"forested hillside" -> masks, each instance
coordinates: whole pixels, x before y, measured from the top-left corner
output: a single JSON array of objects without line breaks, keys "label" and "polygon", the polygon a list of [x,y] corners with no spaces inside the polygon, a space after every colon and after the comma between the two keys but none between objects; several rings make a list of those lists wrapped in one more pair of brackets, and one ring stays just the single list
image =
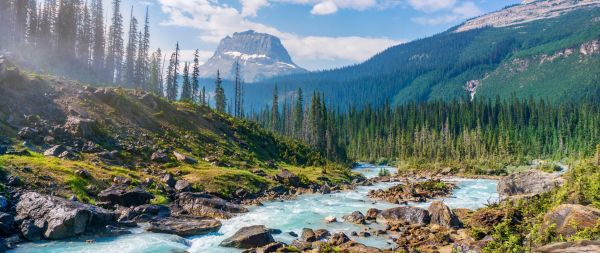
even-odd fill
[{"label": "forested hillside", "polygon": [[493,98],[497,95],[507,99],[513,94],[520,98],[545,98],[549,103],[578,101],[589,94],[599,93],[600,71],[598,41],[600,37],[600,7],[580,9],[555,18],[543,19],[514,26],[495,28],[486,28],[457,32],[452,29],[440,34],[390,48],[361,64],[335,70],[273,78],[264,82],[247,85],[248,101],[255,105],[263,105],[271,100],[263,90],[271,90],[275,84],[282,90],[294,91],[301,86],[309,95],[314,90],[324,93],[333,106],[341,105],[342,110],[349,104],[359,106],[370,104],[377,106],[382,105],[387,101],[398,104],[414,101],[450,100],[470,96]]}]

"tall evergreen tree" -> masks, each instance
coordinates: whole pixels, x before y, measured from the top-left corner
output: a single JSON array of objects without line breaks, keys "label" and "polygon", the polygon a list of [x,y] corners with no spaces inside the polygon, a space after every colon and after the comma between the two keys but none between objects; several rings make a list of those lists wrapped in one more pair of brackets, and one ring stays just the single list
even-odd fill
[{"label": "tall evergreen tree", "polygon": [[131,8],[130,23],[128,35],[128,41],[126,51],[125,64],[125,68],[123,72],[124,76],[124,81],[126,86],[131,88],[134,87],[135,70],[136,54],[137,54],[138,38],[137,25],[138,27],[137,19],[133,15],[133,5]]},{"label": "tall evergreen tree", "polygon": [[200,98],[201,100],[201,104],[205,106],[207,106],[208,105],[206,93],[206,89],[205,86],[203,86],[201,92]]},{"label": "tall evergreen tree", "polygon": [[91,62],[91,56],[90,52],[93,34],[92,23],[90,11],[88,7],[87,0],[82,6],[81,4],[80,11],[81,15],[79,28],[78,35],[78,41],[77,45],[78,51],[77,55],[81,62],[85,63],[86,66],[90,66]]},{"label": "tall evergreen tree", "polygon": [[191,79],[192,85],[192,99],[194,102],[201,103],[199,85],[200,72],[199,69],[199,51],[197,48],[194,54],[194,62],[192,74],[192,81]]},{"label": "tall evergreen tree", "polygon": [[182,91],[180,100],[185,101],[192,101],[192,89],[189,72],[189,66],[187,62],[186,62],[184,66],[183,73],[183,80]]},{"label": "tall evergreen tree", "polygon": [[108,75],[109,80],[114,83],[122,81],[122,70],[124,51],[123,26],[123,18],[120,11],[120,6],[121,0],[113,0],[112,7],[113,5],[113,10],[110,28],[109,29],[108,52],[107,51],[106,67]]},{"label": "tall evergreen tree", "polygon": [[91,20],[92,24],[92,56],[92,67],[95,72],[100,75],[104,74],[105,68],[105,45],[106,47],[104,28],[104,22],[103,5],[102,0],[92,0],[91,4],[92,12]]},{"label": "tall evergreen tree", "polygon": [[304,113],[303,110],[304,106],[304,102],[303,93],[301,88],[299,88],[296,95],[296,103],[294,109],[294,136],[299,139],[303,138],[302,137],[302,131],[304,118],[303,117]]},{"label": "tall evergreen tree", "polygon": [[151,58],[149,79],[148,82],[149,86],[147,90],[156,94],[163,97],[163,87],[161,73],[162,52],[159,47],[156,52],[152,54]]},{"label": "tall evergreen tree", "polygon": [[239,117],[243,116],[242,115],[242,99],[243,95],[242,94],[242,83],[240,73],[240,66],[239,61],[238,59],[235,63],[235,73],[234,94],[234,116]]},{"label": "tall evergreen tree", "polygon": [[273,91],[272,107],[271,110],[271,129],[276,132],[279,128],[278,129],[279,121],[279,106],[278,89],[276,84]]},{"label": "tall evergreen tree", "polygon": [[177,93],[178,87],[177,83],[176,58],[176,53],[174,52],[171,56],[169,62],[168,69],[167,67],[166,94],[167,100],[171,101],[175,101],[177,98]]},{"label": "tall evergreen tree", "polygon": [[[28,8],[27,31],[26,36],[28,44],[34,47],[36,46],[39,38],[38,36],[39,26],[39,18],[38,14],[37,1],[35,0],[29,0],[28,3]],[[0,11],[0,15],[2,15],[2,11]]]},{"label": "tall evergreen tree", "polygon": [[216,110],[220,112],[225,112],[226,108],[226,100],[224,88],[222,86],[222,80],[220,76],[220,72],[221,71],[217,70],[217,75],[215,83],[215,100]]},{"label": "tall evergreen tree", "polygon": [[57,17],[56,24],[57,50],[56,54],[65,61],[70,61],[72,64],[75,57],[77,34],[77,15],[79,8],[78,0],[60,0]]},{"label": "tall evergreen tree", "polygon": [[144,28],[142,34],[140,30],[140,35],[138,36],[139,44],[138,49],[137,60],[135,66],[135,83],[143,88],[148,91],[152,91],[155,86],[148,83],[148,79],[150,74],[148,65],[149,61],[148,56],[150,48],[150,40],[149,21],[148,6],[146,9]]}]

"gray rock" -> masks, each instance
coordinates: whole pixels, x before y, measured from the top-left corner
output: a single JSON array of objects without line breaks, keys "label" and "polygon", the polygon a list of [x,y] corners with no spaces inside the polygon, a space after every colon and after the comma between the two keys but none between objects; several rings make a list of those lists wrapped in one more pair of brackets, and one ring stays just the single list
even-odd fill
[{"label": "gray rock", "polygon": [[114,222],[115,217],[114,213],[98,207],[71,201],[56,197],[33,192],[29,192],[22,195],[16,207],[17,215],[17,220],[33,220],[38,224],[43,221],[43,238],[54,240],[69,238],[79,235],[87,231],[93,231],[98,228],[102,228],[105,226]]},{"label": "gray rock", "polygon": [[188,156],[185,155],[176,151],[173,151],[173,154],[178,161],[180,162],[184,162],[190,164],[196,164],[197,162],[197,160]]},{"label": "gray rock", "polygon": [[530,170],[528,171],[515,173],[505,177],[498,182],[497,190],[502,200],[510,197],[519,196],[531,196],[550,191],[562,185],[564,180],[557,175],[536,170]]},{"label": "gray rock", "polygon": [[14,216],[10,214],[2,212],[0,212],[0,234],[7,236],[11,234],[12,234],[14,223],[15,223]]},{"label": "gray rock", "polygon": [[356,224],[364,224],[366,219],[364,215],[360,212],[358,211],[356,211],[351,214],[343,216],[344,221]]},{"label": "gray rock", "polygon": [[80,177],[85,179],[89,179],[93,177],[92,176],[90,172],[84,169],[80,169],[75,171],[75,175],[79,176]]},{"label": "gray rock", "polygon": [[226,239],[222,241],[220,245],[225,247],[246,248],[252,248],[261,247],[269,244],[274,242],[274,240],[268,229],[262,225],[255,225],[257,226],[244,227],[237,231],[233,236]]},{"label": "gray rock", "polygon": [[169,158],[164,152],[153,152],[151,156],[151,161],[159,163],[164,163],[169,162],[170,159]]},{"label": "gray rock", "polygon": [[10,204],[7,198],[1,195],[0,196],[0,210],[1,212],[5,212],[9,210],[10,206]]},{"label": "gray rock", "polygon": [[435,201],[430,204],[428,209],[431,219],[429,224],[435,224],[439,225],[443,227],[452,228],[458,228],[462,227],[462,223],[450,208],[440,201]]},{"label": "gray rock", "polygon": [[64,131],[75,137],[88,138],[92,137],[95,135],[97,128],[96,122],[91,119],[87,119],[71,116],[69,116],[63,127]]},{"label": "gray rock", "polygon": [[172,175],[167,173],[167,174],[164,175],[161,180],[162,180],[162,182],[166,184],[166,185],[170,187],[174,187],[176,183],[176,181]]},{"label": "gray rock", "polygon": [[[42,239],[42,235],[44,231],[44,221],[40,220],[38,222],[31,220],[26,220],[24,221],[23,221],[20,227],[21,233],[25,239],[29,240],[30,241],[38,241]],[[36,223],[40,223],[41,224],[36,224]]]},{"label": "gray rock", "polygon": [[189,182],[185,180],[182,179],[177,181],[174,187],[177,192],[182,192],[191,191],[191,186]]},{"label": "gray rock", "polygon": [[126,186],[120,185],[114,185],[103,191],[98,194],[98,200],[108,205],[117,205],[129,207],[133,206],[137,206],[141,205],[148,204],[150,200],[154,198],[153,195],[145,191],[139,187],[129,190]]},{"label": "gray rock", "polygon": [[64,152],[68,150],[63,146],[61,145],[56,145],[50,148],[45,151],[44,152],[44,156],[49,156],[58,157]]},{"label": "gray rock", "polygon": [[301,182],[300,178],[296,175],[292,173],[289,170],[283,169],[276,175],[277,182],[278,181],[281,183],[290,185],[296,187],[300,186]]},{"label": "gray rock", "polygon": [[312,229],[308,228],[303,228],[302,233],[300,239],[301,241],[308,242],[313,242],[317,240],[317,237],[315,233]]},{"label": "gray rock", "polygon": [[581,240],[581,241],[560,242],[554,243],[537,248],[532,252],[547,253],[595,253],[600,252],[600,241]]},{"label": "gray rock", "polygon": [[410,224],[427,225],[430,221],[430,216],[427,210],[421,208],[409,206],[403,206],[384,210],[379,213],[378,217],[384,220],[389,223],[392,222],[406,222]]},{"label": "gray rock", "polygon": [[338,233],[333,234],[327,242],[332,245],[334,246],[338,246],[347,242],[351,240],[342,232],[338,232]]},{"label": "gray rock", "polygon": [[188,213],[195,216],[216,218],[225,219],[232,218],[234,213],[244,213],[249,211],[242,206],[228,202],[220,198],[209,195],[210,194],[185,192],[177,195],[175,202],[175,204]]},{"label": "gray rock", "polygon": [[147,229],[147,231],[158,233],[176,234],[183,237],[188,236],[202,235],[213,232],[217,232],[221,226],[221,222],[215,219],[206,218],[190,217],[171,217],[155,221],[150,222],[150,225]]}]

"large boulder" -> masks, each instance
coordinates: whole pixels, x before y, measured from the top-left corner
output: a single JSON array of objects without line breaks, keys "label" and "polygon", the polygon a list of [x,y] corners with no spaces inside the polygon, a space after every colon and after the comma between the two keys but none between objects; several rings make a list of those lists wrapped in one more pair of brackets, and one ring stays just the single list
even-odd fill
[{"label": "large boulder", "polygon": [[202,235],[213,232],[217,232],[221,226],[221,222],[215,219],[206,218],[190,217],[171,217],[163,219],[156,221],[151,221],[149,227],[145,230],[152,232],[158,233],[175,234],[183,237],[188,236]]},{"label": "large boulder", "polygon": [[557,207],[545,215],[544,217],[542,229],[547,230],[552,228],[556,234],[566,238],[572,236],[578,231],[588,228],[594,228],[600,219],[600,209],[586,206],[570,204],[564,204]]},{"label": "large boulder", "polygon": [[191,164],[196,164],[197,162],[197,160],[191,157],[185,155],[176,151],[173,151],[173,154],[177,160],[177,161],[186,163]]},{"label": "large boulder", "polygon": [[[85,232],[92,232],[113,223],[115,219],[115,214],[107,210],[78,202],[70,201],[57,197],[45,195],[34,192],[30,192],[22,195],[16,206],[17,215],[16,219],[33,226],[21,227],[23,234],[30,234],[30,231],[38,229],[42,231],[42,237],[47,239],[54,240],[69,238],[79,235]],[[35,232],[31,238],[36,239]],[[34,220],[34,223],[29,222]]]},{"label": "large boulder", "polygon": [[249,211],[242,206],[228,202],[220,198],[204,193],[195,193],[185,192],[177,195],[175,202],[176,205],[189,214],[195,216],[225,219],[229,219],[236,213],[244,213]]},{"label": "large boulder", "polygon": [[558,175],[536,170],[530,170],[523,172],[515,173],[505,177],[498,182],[497,190],[502,200],[515,196],[531,196],[550,191],[562,185],[563,179]]},{"label": "large boulder", "polygon": [[427,225],[430,221],[430,216],[428,211],[422,208],[415,207],[409,206],[402,206],[400,207],[392,208],[384,210],[379,213],[378,217],[384,220],[389,223],[405,223],[421,225]]},{"label": "large boulder", "polygon": [[282,169],[276,176],[277,181],[279,181],[281,183],[286,184],[297,187],[298,186],[300,186],[301,182],[301,181],[299,177],[288,170],[286,169]]},{"label": "large boulder", "polygon": [[430,224],[435,224],[439,225],[443,227],[452,228],[458,228],[462,227],[462,223],[451,209],[442,202],[440,201],[435,201],[430,204],[428,210],[430,217]]},{"label": "large boulder", "polygon": [[44,151],[44,156],[48,156],[59,157],[63,152],[67,151],[67,150],[64,146],[60,145],[56,145]]},{"label": "large boulder", "polygon": [[148,204],[150,200],[154,198],[153,195],[145,191],[141,188],[137,187],[130,189],[123,185],[113,185],[98,194],[98,200],[105,205],[110,206],[118,205],[127,207],[143,205]]},{"label": "large boulder", "polygon": [[11,234],[13,230],[14,220],[14,216],[10,214],[2,212],[0,212],[0,234],[6,236],[12,235]]},{"label": "large boulder", "polygon": [[338,232],[334,234],[333,234],[327,242],[332,245],[334,246],[338,246],[347,242],[351,240],[342,232]]},{"label": "large boulder", "polygon": [[344,219],[344,221],[356,224],[364,224],[366,219],[364,215],[359,211],[356,211],[348,215],[344,215],[342,218]]},{"label": "large boulder", "polygon": [[220,245],[226,247],[245,248],[252,248],[261,247],[269,244],[275,241],[274,240],[269,230],[265,226],[261,225],[254,225],[256,226],[244,227],[239,230],[232,236],[222,241]]},{"label": "large boulder", "polygon": [[90,138],[94,136],[98,128],[95,121],[91,119],[85,119],[83,118],[70,116],[64,124],[63,129],[72,136],[84,138]]}]

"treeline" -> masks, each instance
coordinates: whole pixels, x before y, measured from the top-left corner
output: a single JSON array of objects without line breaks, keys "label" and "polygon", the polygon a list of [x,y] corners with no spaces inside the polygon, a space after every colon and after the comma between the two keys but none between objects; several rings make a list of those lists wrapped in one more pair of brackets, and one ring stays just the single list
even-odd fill
[{"label": "treeline", "polygon": [[[133,6],[129,18],[129,25],[125,40],[123,15],[121,13],[121,0],[112,0],[112,10],[110,16],[104,14],[103,0],[92,0],[88,1],[78,0],[1,0],[0,8],[0,49],[9,49],[12,57],[22,60],[20,62],[40,71],[49,71],[55,74],[65,75],[83,81],[145,90],[166,97],[169,101],[183,100],[208,105],[208,93],[204,87],[200,88],[198,50],[196,50],[193,63],[181,62],[179,42],[174,51],[169,57],[158,48],[155,52],[150,52],[150,32],[148,8],[141,28],[138,20],[133,14]],[[221,79],[217,77],[215,95],[217,110],[225,111],[225,97]],[[242,99],[241,90],[235,99]]]},{"label": "treeline", "polygon": [[425,102],[416,102],[394,106],[386,103],[382,106],[351,107],[342,111],[328,108],[322,94],[315,93],[305,106],[302,90],[286,94],[283,100],[279,98],[275,89],[272,108],[265,108],[261,112],[253,114],[252,118],[264,126],[285,135],[301,139],[312,145],[331,158],[341,160],[348,158],[353,160],[374,161],[382,158],[394,160],[416,160],[432,162],[441,161],[486,160],[520,159],[546,157],[562,158],[568,156],[593,155],[597,144],[600,144],[600,104],[593,102],[583,102],[576,104],[550,104],[542,99],[486,99]]}]

